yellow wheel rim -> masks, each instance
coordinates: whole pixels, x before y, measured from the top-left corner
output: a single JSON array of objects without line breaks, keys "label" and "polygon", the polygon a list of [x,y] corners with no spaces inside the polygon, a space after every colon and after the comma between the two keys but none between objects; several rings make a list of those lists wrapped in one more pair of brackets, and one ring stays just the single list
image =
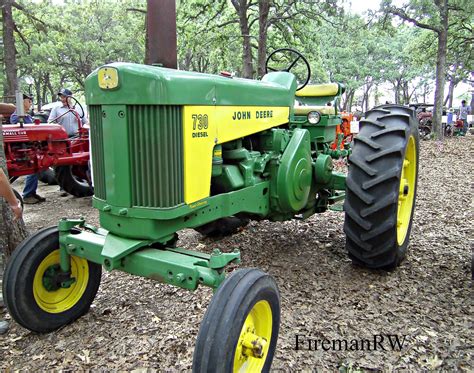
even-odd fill
[{"label": "yellow wheel rim", "polygon": [[270,305],[267,301],[262,300],[256,303],[250,311],[245,320],[235,350],[233,372],[260,372],[263,368],[267,357],[272,335],[272,313]]},{"label": "yellow wheel rim", "polygon": [[401,173],[398,202],[397,223],[397,237],[398,245],[402,245],[405,241],[410,223],[415,194],[416,172],[416,144],[414,136],[410,136],[406,150]]},{"label": "yellow wheel rim", "polygon": [[41,309],[49,313],[60,313],[68,310],[74,306],[82,297],[86,289],[89,278],[89,269],[87,260],[77,257],[71,256],[71,277],[74,277],[76,281],[68,288],[62,288],[52,291],[48,291],[43,284],[43,277],[47,269],[52,266],[60,263],[60,257],[59,250],[55,250],[48,255],[40,264],[35,274],[33,284],[33,293],[36,302]]}]

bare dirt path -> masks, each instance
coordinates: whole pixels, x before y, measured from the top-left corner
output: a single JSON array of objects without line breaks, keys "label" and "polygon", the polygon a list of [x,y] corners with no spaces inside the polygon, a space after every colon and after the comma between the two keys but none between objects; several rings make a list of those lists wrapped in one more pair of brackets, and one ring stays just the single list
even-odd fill
[{"label": "bare dirt path", "polygon": [[[179,245],[202,250],[239,248],[242,252],[243,266],[259,267],[275,276],[281,290],[282,304],[282,324],[273,368],[287,371],[319,369],[328,370],[359,368],[372,371],[436,369],[466,371],[474,371],[473,285],[470,272],[473,216],[472,201],[472,160],[474,137],[448,139],[446,143],[422,142],[417,208],[408,257],[395,272],[370,271],[353,266],[347,258],[344,248],[343,213],[330,212],[302,221],[252,223],[240,233],[219,241],[212,241],[191,230],[180,235]],[[197,331],[211,296],[208,288],[189,293],[169,286],[119,273],[104,273],[100,290],[89,313],[73,324],[47,335],[34,335],[13,322],[8,334],[0,336],[0,369],[125,369],[150,368],[173,371],[190,369]],[[98,224],[96,211],[91,208],[91,199],[61,198],[55,186],[41,186],[40,192],[49,199],[45,204],[26,207],[25,221],[31,231],[54,224],[62,217],[84,216],[90,223]],[[375,335],[384,337],[384,349],[357,351],[354,344],[363,339],[373,340]],[[386,335],[397,335],[403,343],[401,350],[391,348]],[[317,350],[308,351],[308,339],[320,341]],[[300,350],[295,350],[297,334],[300,341]]]}]

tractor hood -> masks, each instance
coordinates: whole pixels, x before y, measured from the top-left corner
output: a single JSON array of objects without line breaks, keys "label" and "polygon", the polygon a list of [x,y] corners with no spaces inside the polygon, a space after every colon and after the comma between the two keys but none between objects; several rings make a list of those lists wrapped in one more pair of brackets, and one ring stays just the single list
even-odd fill
[{"label": "tractor hood", "polygon": [[24,124],[22,128],[19,124],[2,125],[2,132],[5,143],[14,142],[39,142],[51,140],[64,140],[68,139],[67,133],[63,126],[56,124]]},{"label": "tractor hood", "polygon": [[174,70],[160,67],[127,63],[112,63],[98,68],[86,78],[86,101],[88,105],[118,104],[133,105],[218,105],[233,106],[237,105],[258,106],[293,106],[296,85],[296,80],[293,74],[282,72],[275,72],[265,75],[262,81]]}]

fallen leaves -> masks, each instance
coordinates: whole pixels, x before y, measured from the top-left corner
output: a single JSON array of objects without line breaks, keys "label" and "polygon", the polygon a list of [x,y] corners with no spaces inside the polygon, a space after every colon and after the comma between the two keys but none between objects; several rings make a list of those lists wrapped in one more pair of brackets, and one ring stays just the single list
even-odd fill
[{"label": "fallen leaves", "polygon": [[[282,316],[279,340],[273,366],[275,370],[359,371],[423,370],[474,371],[474,348],[472,283],[470,277],[469,226],[473,220],[471,202],[473,135],[463,138],[454,138],[441,145],[431,141],[421,142],[420,174],[414,224],[407,258],[395,272],[369,271],[352,265],[344,249],[343,213],[332,212],[316,215],[305,221],[271,222],[253,222],[240,233],[217,241],[210,240],[191,230],[180,233],[179,246],[211,252],[214,247],[226,252],[237,247],[242,253],[242,266],[264,268],[276,278],[281,292]],[[0,336],[0,369],[33,370],[128,370],[140,372],[152,369],[173,371],[190,370],[195,342],[199,326],[212,295],[211,289],[201,288],[192,293],[148,280],[117,272],[103,274],[101,288],[89,312],[74,323],[48,335],[35,335],[13,323],[8,334]],[[59,198],[57,187],[41,186],[41,194],[47,197],[46,203],[29,207],[24,211],[28,227],[33,230],[55,224],[63,216],[84,216],[89,223],[98,225],[98,217],[89,199]],[[379,333],[406,335],[406,343],[402,351],[294,351],[295,333],[329,339],[352,338],[370,338]]]}]

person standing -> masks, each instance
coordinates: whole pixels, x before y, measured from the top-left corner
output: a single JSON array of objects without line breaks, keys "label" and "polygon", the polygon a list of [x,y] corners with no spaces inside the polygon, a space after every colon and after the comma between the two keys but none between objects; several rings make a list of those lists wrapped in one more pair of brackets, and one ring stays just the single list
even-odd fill
[{"label": "person standing", "polygon": [[[87,118],[80,118],[79,114],[72,108],[71,100],[71,96],[73,95],[72,91],[66,88],[62,88],[58,93],[58,97],[63,105],[57,106],[52,109],[48,118],[48,122],[56,122],[64,127],[69,137],[75,136],[78,132],[79,122],[78,124],[79,119],[84,126],[87,122]],[[60,194],[63,198],[69,194],[65,192],[60,186]]]},{"label": "person standing", "polygon": [[[71,101],[72,91],[66,88],[62,88],[58,93],[58,96],[62,104],[61,106],[57,106],[52,109],[48,118],[48,122],[56,122],[64,127],[69,137],[76,135],[78,132],[78,114],[72,108]],[[84,118],[79,118],[84,126],[88,122],[84,115]]]},{"label": "person standing", "polygon": [[[12,210],[14,215],[14,220],[21,219],[22,215],[22,208],[13,191],[7,177],[4,172],[2,168],[0,168],[0,197],[5,199]],[[8,321],[4,320],[0,317],[0,335],[6,333],[8,330]],[[0,281],[3,276],[3,262],[2,253],[0,250]],[[4,307],[3,300],[0,292],[0,310]]]},{"label": "person standing", "polygon": [[[27,204],[35,204],[46,201],[46,199],[37,194],[38,180],[38,174],[27,175],[26,179],[24,189],[22,194],[24,203]],[[23,118],[23,123],[28,124],[33,124],[33,119],[29,113],[32,105],[32,97],[26,94],[23,94],[23,103],[25,116]],[[15,124],[20,122],[20,118],[15,110],[10,117],[10,123]]]},{"label": "person standing", "polygon": [[462,100],[461,105],[459,109],[459,119],[463,121],[463,129],[462,131],[464,135],[467,133],[469,127],[467,117],[469,113],[470,115],[471,107],[466,104],[466,100]]}]

